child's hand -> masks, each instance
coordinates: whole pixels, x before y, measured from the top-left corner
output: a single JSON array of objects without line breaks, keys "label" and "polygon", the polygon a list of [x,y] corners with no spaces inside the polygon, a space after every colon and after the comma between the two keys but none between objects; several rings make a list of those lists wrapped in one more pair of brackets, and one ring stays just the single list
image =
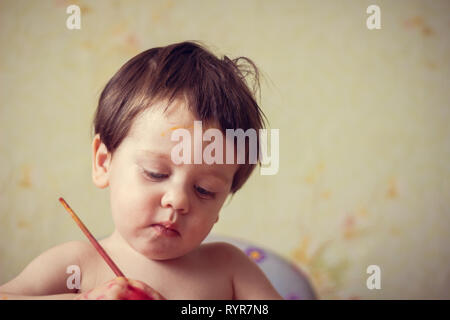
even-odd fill
[{"label": "child's hand", "polygon": [[127,279],[123,277],[118,277],[98,287],[92,289],[75,297],[75,300],[165,300],[165,298],[155,290],[141,281]]}]

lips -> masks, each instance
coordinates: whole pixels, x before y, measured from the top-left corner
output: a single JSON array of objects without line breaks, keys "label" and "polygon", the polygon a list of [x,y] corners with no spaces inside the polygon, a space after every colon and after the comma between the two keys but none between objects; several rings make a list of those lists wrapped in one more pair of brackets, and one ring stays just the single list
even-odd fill
[{"label": "lips", "polygon": [[174,226],[172,223],[168,223],[164,222],[162,223],[152,224],[151,227],[160,234],[165,236],[172,237],[178,236],[180,235],[177,229],[176,230]]}]

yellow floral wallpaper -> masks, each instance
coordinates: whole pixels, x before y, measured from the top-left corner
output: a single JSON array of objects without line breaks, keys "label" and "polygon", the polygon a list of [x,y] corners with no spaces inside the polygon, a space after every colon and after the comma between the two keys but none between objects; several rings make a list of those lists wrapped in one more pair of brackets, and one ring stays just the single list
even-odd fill
[{"label": "yellow floral wallpaper", "polygon": [[[60,195],[65,198],[95,235],[101,237],[112,230],[107,191],[96,189],[91,181],[90,126],[98,97],[104,85],[119,67],[134,55],[149,48],[186,40],[200,40],[219,55],[246,56],[255,61],[263,73],[261,106],[270,121],[270,127],[280,129],[280,167],[277,175],[265,176],[255,173],[244,187],[223,209],[214,233],[246,239],[276,252],[295,263],[307,273],[320,299],[450,299],[450,92],[448,88],[450,59],[450,2],[445,0],[335,1],[257,1],[127,1],[49,0],[45,1],[3,0],[0,4],[0,284],[16,275],[39,253],[61,242],[84,238],[58,202]],[[381,29],[368,30],[366,21],[370,15],[366,10],[373,3],[380,8]],[[74,3],[81,9],[80,29],[67,29],[66,22],[70,15],[65,10]],[[381,271],[381,288],[369,290],[367,284],[369,265],[378,265]]]}]

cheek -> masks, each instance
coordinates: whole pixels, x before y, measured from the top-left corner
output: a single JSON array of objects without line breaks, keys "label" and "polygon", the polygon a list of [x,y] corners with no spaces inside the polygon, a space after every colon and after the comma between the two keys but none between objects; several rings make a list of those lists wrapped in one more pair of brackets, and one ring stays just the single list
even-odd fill
[{"label": "cheek", "polygon": [[217,215],[211,215],[202,219],[197,219],[190,221],[192,224],[192,228],[188,235],[190,238],[189,242],[193,245],[199,245],[207,236],[210,232],[212,228],[213,227],[217,217]]},{"label": "cheek", "polygon": [[204,210],[204,209],[200,212],[198,212],[190,217],[191,221],[188,222],[191,223],[191,227],[195,230],[194,235],[195,233],[198,237],[202,237],[207,235],[210,231],[210,230],[214,225],[218,216],[218,211],[212,208],[209,210]]},{"label": "cheek", "polygon": [[211,212],[213,212],[219,214],[219,213],[227,198],[228,194],[229,193],[221,193],[217,198],[215,202],[211,204],[210,211]]},{"label": "cheek", "polygon": [[159,202],[158,202],[156,190],[151,190],[138,180],[138,177],[133,177],[130,181],[122,180],[123,184],[116,184],[111,186],[110,200],[113,217],[115,223],[126,227],[145,225],[151,217],[152,212],[154,212]]}]

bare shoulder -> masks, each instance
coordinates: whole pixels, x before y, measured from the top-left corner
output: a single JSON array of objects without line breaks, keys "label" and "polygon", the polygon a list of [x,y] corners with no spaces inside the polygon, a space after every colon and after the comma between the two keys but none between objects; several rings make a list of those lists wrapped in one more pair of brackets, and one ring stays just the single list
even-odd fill
[{"label": "bare shoulder", "polygon": [[231,264],[238,263],[243,261],[245,262],[248,260],[246,256],[240,249],[233,245],[229,243],[223,242],[211,242],[200,245],[202,255],[206,256],[209,259],[214,261],[219,264],[224,265],[230,266]]},{"label": "bare shoulder", "polygon": [[92,251],[92,245],[86,241],[69,241],[55,246],[48,250],[49,251],[51,250],[56,252],[61,251],[65,252],[72,251],[81,254],[90,254]]},{"label": "bare shoulder", "polygon": [[78,241],[71,241],[53,247],[45,251],[32,260],[23,270],[19,275],[0,287],[0,292],[5,292],[18,294],[35,295],[45,295],[61,293],[73,293],[77,290],[71,290],[67,288],[66,281],[69,275],[67,271],[69,267],[74,266],[82,267],[82,261],[93,254],[88,242]]},{"label": "bare shoulder", "polygon": [[201,250],[202,260],[208,263],[210,268],[213,267],[221,272],[225,272],[232,277],[236,277],[236,275],[245,267],[250,268],[258,268],[250,258],[240,249],[232,244],[225,242],[209,242],[200,246]]},{"label": "bare shoulder", "polygon": [[64,243],[59,247],[61,248],[55,247],[55,249],[57,248],[65,252],[71,252],[71,255],[76,255],[78,258],[81,265],[82,261],[87,258],[91,258],[97,254],[98,254],[94,247],[89,242],[85,241],[72,241]]},{"label": "bare shoulder", "polygon": [[225,242],[211,242],[203,245],[205,250],[210,251],[210,257],[214,259],[215,263],[230,273],[233,283],[233,293],[234,299],[241,300],[255,299],[256,300],[269,300],[282,299],[278,292],[275,289],[258,265],[236,246]]},{"label": "bare shoulder", "polygon": [[93,256],[96,253],[91,244],[85,241],[70,241],[55,246],[51,248],[44,252],[35,259],[32,263],[35,261],[46,262],[53,262],[58,265],[59,264],[63,264],[72,263],[81,266],[85,260]]}]

